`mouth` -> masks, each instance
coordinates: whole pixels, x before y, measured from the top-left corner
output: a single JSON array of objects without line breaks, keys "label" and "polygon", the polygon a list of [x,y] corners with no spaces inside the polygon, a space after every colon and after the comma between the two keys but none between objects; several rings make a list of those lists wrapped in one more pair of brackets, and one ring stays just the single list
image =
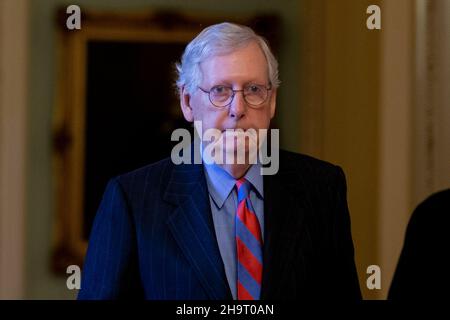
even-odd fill
[{"label": "mouth", "polygon": [[222,133],[227,131],[228,130],[234,131],[238,130],[241,131],[246,132],[250,129],[240,128],[226,128],[221,131]]}]

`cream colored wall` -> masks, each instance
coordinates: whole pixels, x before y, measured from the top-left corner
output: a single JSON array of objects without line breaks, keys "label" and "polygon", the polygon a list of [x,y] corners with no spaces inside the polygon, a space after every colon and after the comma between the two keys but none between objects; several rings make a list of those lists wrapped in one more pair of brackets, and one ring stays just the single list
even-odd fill
[{"label": "cream colored wall", "polygon": [[0,4],[0,138],[0,299],[15,299],[23,297],[25,280],[24,270],[25,254],[24,244],[25,240],[25,183],[26,131],[26,105],[27,93],[26,89],[27,51],[27,14],[28,4],[26,0],[2,0]]},{"label": "cream colored wall", "polygon": [[450,78],[450,2],[446,0],[419,0],[415,1],[403,0],[392,1],[384,0],[383,4],[385,29],[383,30],[381,50],[382,62],[381,66],[380,143],[379,228],[378,232],[379,256],[383,272],[382,285],[382,298],[386,296],[403,244],[406,228],[412,212],[417,205],[432,193],[450,187],[450,92],[449,88]]},{"label": "cream colored wall", "polygon": [[[301,6],[303,21],[299,39],[301,46],[301,124],[301,150],[342,166],[347,174],[348,186],[348,199],[351,215],[357,265],[364,297],[371,299],[382,299],[386,298],[402,247],[406,228],[410,215],[418,203],[433,192],[450,186],[450,91],[448,87],[450,80],[450,2],[446,0],[386,0],[374,1],[352,0],[305,0]],[[371,263],[381,266],[382,289],[370,291],[366,287],[366,269]],[[377,4],[381,9],[381,31],[368,31],[365,25],[367,6]]]},{"label": "cream colored wall", "polygon": [[342,1],[326,1],[325,16],[325,35],[323,133],[323,158],[343,167],[347,177],[349,209],[351,213],[353,238],[356,251],[356,261],[364,298],[377,298],[377,292],[367,290],[365,283],[367,266],[377,263],[377,222],[379,172],[377,162],[379,154],[378,128],[379,120],[379,92],[380,80],[379,65],[380,31],[366,29],[366,8],[372,4],[377,4],[378,1],[346,0]]},{"label": "cream colored wall", "polygon": [[412,200],[413,184],[413,110],[414,92],[413,88],[414,70],[414,39],[415,35],[414,20],[414,1],[407,0],[385,1],[383,3],[383,29],[380,55],[381,55],[380,99],[379,111],[380,115],[379,130],[379,160],[378,213],[378,259],[382,272],[382,284],[381,297],[386,298],[403,244],[404,234],[413,206]]},{"label": "cream colored wall", "polygon": [[[302,84],[309,88],[302,96],[302,147],[304,151],[341,165],[346,172],[348,183],[348,199],[352,221],[352,229],[356,251],[356,260],[364,297],[371,299],[385,298],[403,241],[404,230],[412,207],[411,197],[412,187],[412,87],[414,46],[413,2],[407,0],[387,1],[371,1],[349,0],[342,1],[323,0],[319,1],[306,1],[304,7],[309,15],[310,24],[304,23],[307,29],[300,40],[305,53],[314,56],[309,58],[305,55],[301,64],[308,72],[304,74]],[[382,28],[379,32],[366,29],[366,7],[376,3],[381,9]],[[368,290],[366,286],[366,268],[372,264],[380,265],[382,272],[382,290]]]},{"label": "cream colored wall", "polygon": [[308,153],[341,166],[346,173],[348,189],[348,200],[352,223],[352,230],[356,254],[356,261],[364,298],[377,298],[380,293],[366,290],[365,283],[367,266],[377,263],[377,233],[378,223],[377,219],[379,172],[378,168],[379,146],[379,100],[380,78],[380,30],[371,31],[366,28],[366,8],[371,4],[376,4],[380,1],[345,0],[341,1],[325,0],[303,1],[303,15],[305,20],[300,40],[302,49],[301,64],[302,68],[301,95],[301,151]]},{"label": "cream colored wall", "polygon": [[434,37],[434,46],[433,51],[436,57],[436,62],[437,68],[435,68],[436,76],[436,80],[434,83],[434,90],[435,102],[437,110],[436,114],[437,128],[436,132],[437,142],[435,158],[437,162],[435,166],[436,168],[436,184],[434,187],[437,191],[446,188],[450,188],[450,1],[446,0],[438,0],[435,10],[436,15],[434,29],[430,34]]},{"label": "cream colored wall", "polygon": [[414,141],[414,204],[422,201],[432,193],[445,188],[450,188],[450,92],[449,88],[450,74],[450,0],[416,0],[417,21],[416,25],[417,37],[415,45],[416,54],[415,61],[416,65],[415,80]]}]

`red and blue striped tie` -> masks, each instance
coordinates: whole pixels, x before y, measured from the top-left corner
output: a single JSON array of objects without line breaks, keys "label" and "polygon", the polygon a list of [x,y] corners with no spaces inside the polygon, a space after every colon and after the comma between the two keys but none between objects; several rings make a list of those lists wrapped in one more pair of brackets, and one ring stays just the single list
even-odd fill
[{"label": "red and blue striped tie", "polygon": [[236,183],[238,194],[238,205],[236,217],[236,234],[237,256],[237,296],[238,300],[256,300],[260,298],[261,285],[263,265],[262,264],[262,239],[259,221],[252,206],[249,195],[251,184],[245,179],[241,177]]}]

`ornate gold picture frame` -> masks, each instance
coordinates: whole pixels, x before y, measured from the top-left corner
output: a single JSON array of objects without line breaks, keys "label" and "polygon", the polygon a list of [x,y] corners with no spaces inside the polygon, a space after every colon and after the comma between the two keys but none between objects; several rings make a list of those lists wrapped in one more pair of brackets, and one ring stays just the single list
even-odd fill
[{"label": "ornate gold picture frame", "polygon": [[[117,48],[122,44],[133,43],[184,46],[198,34],[205,26],[224,21],[236,22],[250,26],[267,38],[276,52],[280,24],[277,17],[272,15],[246,16],[218,16],[185,12],[174,12],[151,10],[135,12],[107,12],[82,9],[82,21],[81,30],[67,30],[66,25],[67,15],[64,8],[57,12],[57,88],[53,128],[53,152],[55,215],[52,269],[57,273],[65,273],[67,266],[75,264],[81,266],[87,247],[88,233],[86,224],[93,223],[87,220],[85,215],[86,181],[96,181],[95,173],[87,175],[87,144],[90,140],[87,121],[89,96],[87,88],[96,88],[97,83],[87,83],[98,78],[88,77],[91,67],[89,46],[96,43],[115,43]],[[176,122],[181,116],[175,109],[171,111]],[[177,122],[167,124],[165,129],[170,130]],[[108,119],[108,114],[104,114],[104,120]],[[125,56],[122,63],[127,63]]]}]

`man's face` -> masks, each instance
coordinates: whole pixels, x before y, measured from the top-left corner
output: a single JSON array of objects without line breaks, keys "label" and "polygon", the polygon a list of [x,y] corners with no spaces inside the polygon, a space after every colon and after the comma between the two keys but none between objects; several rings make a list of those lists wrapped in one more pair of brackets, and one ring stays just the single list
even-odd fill
[{"label": "man's face", "polygon": [[[182,92],[181,106],[186,120],[191,121],[201,121],[203,131],[212,128],[217,129],[223,132],[227,129],[240,129],[247,130],[252,128],[259,132],[258,129],[268,129],[275,112],[276,102],[276,90],[273,89],[268,92],[268,97],[264,103],[257,108],[248,105],[244,99],[242,92],[237,92],[231,104],[227,107],[217,108],[210,102],[208,94],[198,89],[190,95],[186,92]],[[235,90],[241,90],[246,86],[250,84],[269,86],[267,62],[263,53],[258,44],[252,42],[246,46],[226,55],[222,55],[211,57],[199,65],[203,76],[198,87],[208,91],[214,86],[221,85],[231,87]]]}]

